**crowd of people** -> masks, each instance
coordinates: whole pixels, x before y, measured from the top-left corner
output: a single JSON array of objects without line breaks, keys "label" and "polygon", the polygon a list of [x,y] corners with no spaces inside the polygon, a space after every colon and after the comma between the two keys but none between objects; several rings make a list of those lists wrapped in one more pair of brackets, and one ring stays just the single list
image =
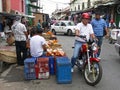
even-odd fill
[{"label": "crowd of people", "polygon": [[[16,52],[17,60],[17,65],[24,65],[24,61],[28,56],[37,57],[41,56],[43,55],[45,50],[46,50],[46,40],[42,37],[42,33],[45,32],[49,31],[49,27],[50,27],[49,23],[47,21],[43,21],[42,24],[40,19],[39,18],[37,25],[33,25],[30,29],[29,26],[26,20],[28,20],[24,17],[19,16],[15,16],[10,18],[12,18],[12,20],[5,19],[4,22],[5,23],[0,23],[0,30],[2,30],[0,34],[1,37],[5,39],[5,40],[8,44],[9,45],[13,45],[15,43]],[[10,38],[10,37],[14,37],[15,38]],[[7,22],[10,21],[12,22]],[[28,45],[29,42],[29,47]]]},{"label": "crowd of people", "polygon": [[[26,41],[27,43],[29,39],[30,41],[30,48],[29,46],[30,55],[33,57],[38,57],[43,55],[45,50],[46,50],[46,40],[41,36],[42,34],[42,32],[47,32],[49,30],[49,26],[50,26],[48,22],[45,21],[42,23],[41,24],[39,19],[37,25],[31,28],[30,32],[28,32],[24,17],[21,20],[21,17],[17,16],[14,19],[13,24],[11,28],[12,31],[15,38],[16,53],[17,57],[17,64],[20,65],[24,65],[24,61],[27,56],[28,49],[26,47]],[[100,60],[100,56],[101,50],[104,34],[105,31],[106,33],[106,37],[109,37],[109,33],[107,24],[105,20],[100,17],[100,12],[96,12],[95,14],[95,18],[91,20],[91,15],[90,17],[89,13],[83,13],[81,16],[81,22],[77,23],[75,30],[75,42],[74,46],[75,46],[74,50],[73,55],[71,58],[72,67],[72,71],[73,73],[73,68],[75,64],[76,59],[78,58],[78,54],[81,47],[85,42],[77,37],[81,35],[85,35],[88,41],[91,37],[92,39],[96,39],[98,40],[98,44],[97,42],[99,48],[97,56]],[[109,24],[111,28],[112,28],[117,26],[113,23],[115,22],[111,20],[111,23]]]},{"label": "crowd of people", "polygon": [[[20,21],[21,19],[21,17],[20,16],[16,16],[14,20],[13,24],[11,28],[13,34],[15,38],[16,56],[17,54],[17,64],[20,65],[24,65],[24,61],[28,56],[28,52],[29,54],[29,56],[34,57],[39,57],[43,55],[45,50],[46,50],[46,41],[42,36],[42,32],[44,31],[42,27],[41,28],[40,20],[39,20],[37,25],[32,27],[29,31],[30,31],[29,33],[26,27],[26,24]],[[29,47],[27,47],[27,45],[29,42]]]}]

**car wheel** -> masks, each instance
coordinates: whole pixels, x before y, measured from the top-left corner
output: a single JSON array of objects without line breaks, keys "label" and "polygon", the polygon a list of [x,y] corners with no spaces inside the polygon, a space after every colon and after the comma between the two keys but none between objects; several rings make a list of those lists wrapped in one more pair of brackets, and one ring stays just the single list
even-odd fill
[{"label": "car wheel", "polygon": [[56,34],[56,32],[53,28],[52,32],[55,36]]},{"label": "car wheel", "polygon": [[72,30],[68,30],[67,33],[68,36],[71,36],[72,34]]}]

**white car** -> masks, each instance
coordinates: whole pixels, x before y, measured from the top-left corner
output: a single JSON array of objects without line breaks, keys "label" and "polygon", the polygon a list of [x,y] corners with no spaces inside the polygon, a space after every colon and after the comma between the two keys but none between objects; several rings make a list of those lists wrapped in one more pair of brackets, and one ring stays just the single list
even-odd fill
[{"label": "white car", "polygon": [[61,20],[57,22],[52,25],[51,26],[51,30],[54,35],[58,34],[56,33],[61,33],[69,35],[69,36],[75,34],[75,25],[73,21],[71,21],[65,20],[67,21],[63,20]]}]

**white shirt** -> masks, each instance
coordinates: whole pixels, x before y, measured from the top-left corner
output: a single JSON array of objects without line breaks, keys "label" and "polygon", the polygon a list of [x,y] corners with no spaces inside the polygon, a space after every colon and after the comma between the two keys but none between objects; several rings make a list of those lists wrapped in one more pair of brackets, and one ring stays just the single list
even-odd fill
[{"label": "white shirt", "polygon": [[43,49],[42,45],[46,44],[46,41],[45,40],[42,36],[36,35],[30,38],[30,50],[31,56],[36,57],[38,57],[42,55],[44,50]]},{"label": "white shirt", "polygon": [[85,35],[88,41],[90,37],[90,33],[91,34],[95,33],[93,31],[92,25],[90,24],[85,25],[81,22],[82,23],[78,23],[76,26],[76,29],[79,30],[81,36],[82,34],[84,36]]},{"label": "white shirt", "polygon": [[21,23],[17,21],[11,26],[13,27],[11,27],[14,34],[15,40],[18,41],[26,41],[26,35],[23,33],[28,31],[27,30],[24,24]]}]

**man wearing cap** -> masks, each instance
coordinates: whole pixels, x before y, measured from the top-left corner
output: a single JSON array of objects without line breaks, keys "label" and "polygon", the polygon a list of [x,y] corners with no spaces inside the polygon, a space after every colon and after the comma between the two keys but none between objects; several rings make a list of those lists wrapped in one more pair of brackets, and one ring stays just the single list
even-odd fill
[{"label": "man wearing cap", "polygon": [[93,18],[91,22],[93,29],[95,35],[98,40],[98,44],[99,48],[98,53],[98,58],[101,59],[99,57],[100,55],[102,43],[104,35],[104,29],[106,33],[107,38],[109,36],[108,31],[107,25],[105,20],[100,17],[100,12],[96,12],[95,14],[95,18],[94,19]]},{"label": "man wearing cap", "polygon": [[89,25],[90,15],[87,13],[83,13],[82,16],[82,21],[76,25],[76,29],[75,34],[76,36],[75,37],[74,50],[73,55],[71,59],[72,67],[71,72],[73,72],[73,68],[75,64],[76,60],[78,58],[80,47],[81,49],[82,44],[86,43],[86,41],[80,38],[79,36],[86,36],[87,40],[87,41],[91,38],[90,37],[95,39],[95,38],[92,26],[91,25],[90,23]]},{"label": "man wearing cap", "polygon": [[16,16],[14,19],[14,22],[11,28],[12,28],[12,31],[14,35],[15,39],[16,52],[17,58],[17,64],[20,65],[24,65],[24,61],[27,56],[26,41],[28,37],[27,30],[25,26],[25,25],[20,22],[21,17],[20,16]]}]

